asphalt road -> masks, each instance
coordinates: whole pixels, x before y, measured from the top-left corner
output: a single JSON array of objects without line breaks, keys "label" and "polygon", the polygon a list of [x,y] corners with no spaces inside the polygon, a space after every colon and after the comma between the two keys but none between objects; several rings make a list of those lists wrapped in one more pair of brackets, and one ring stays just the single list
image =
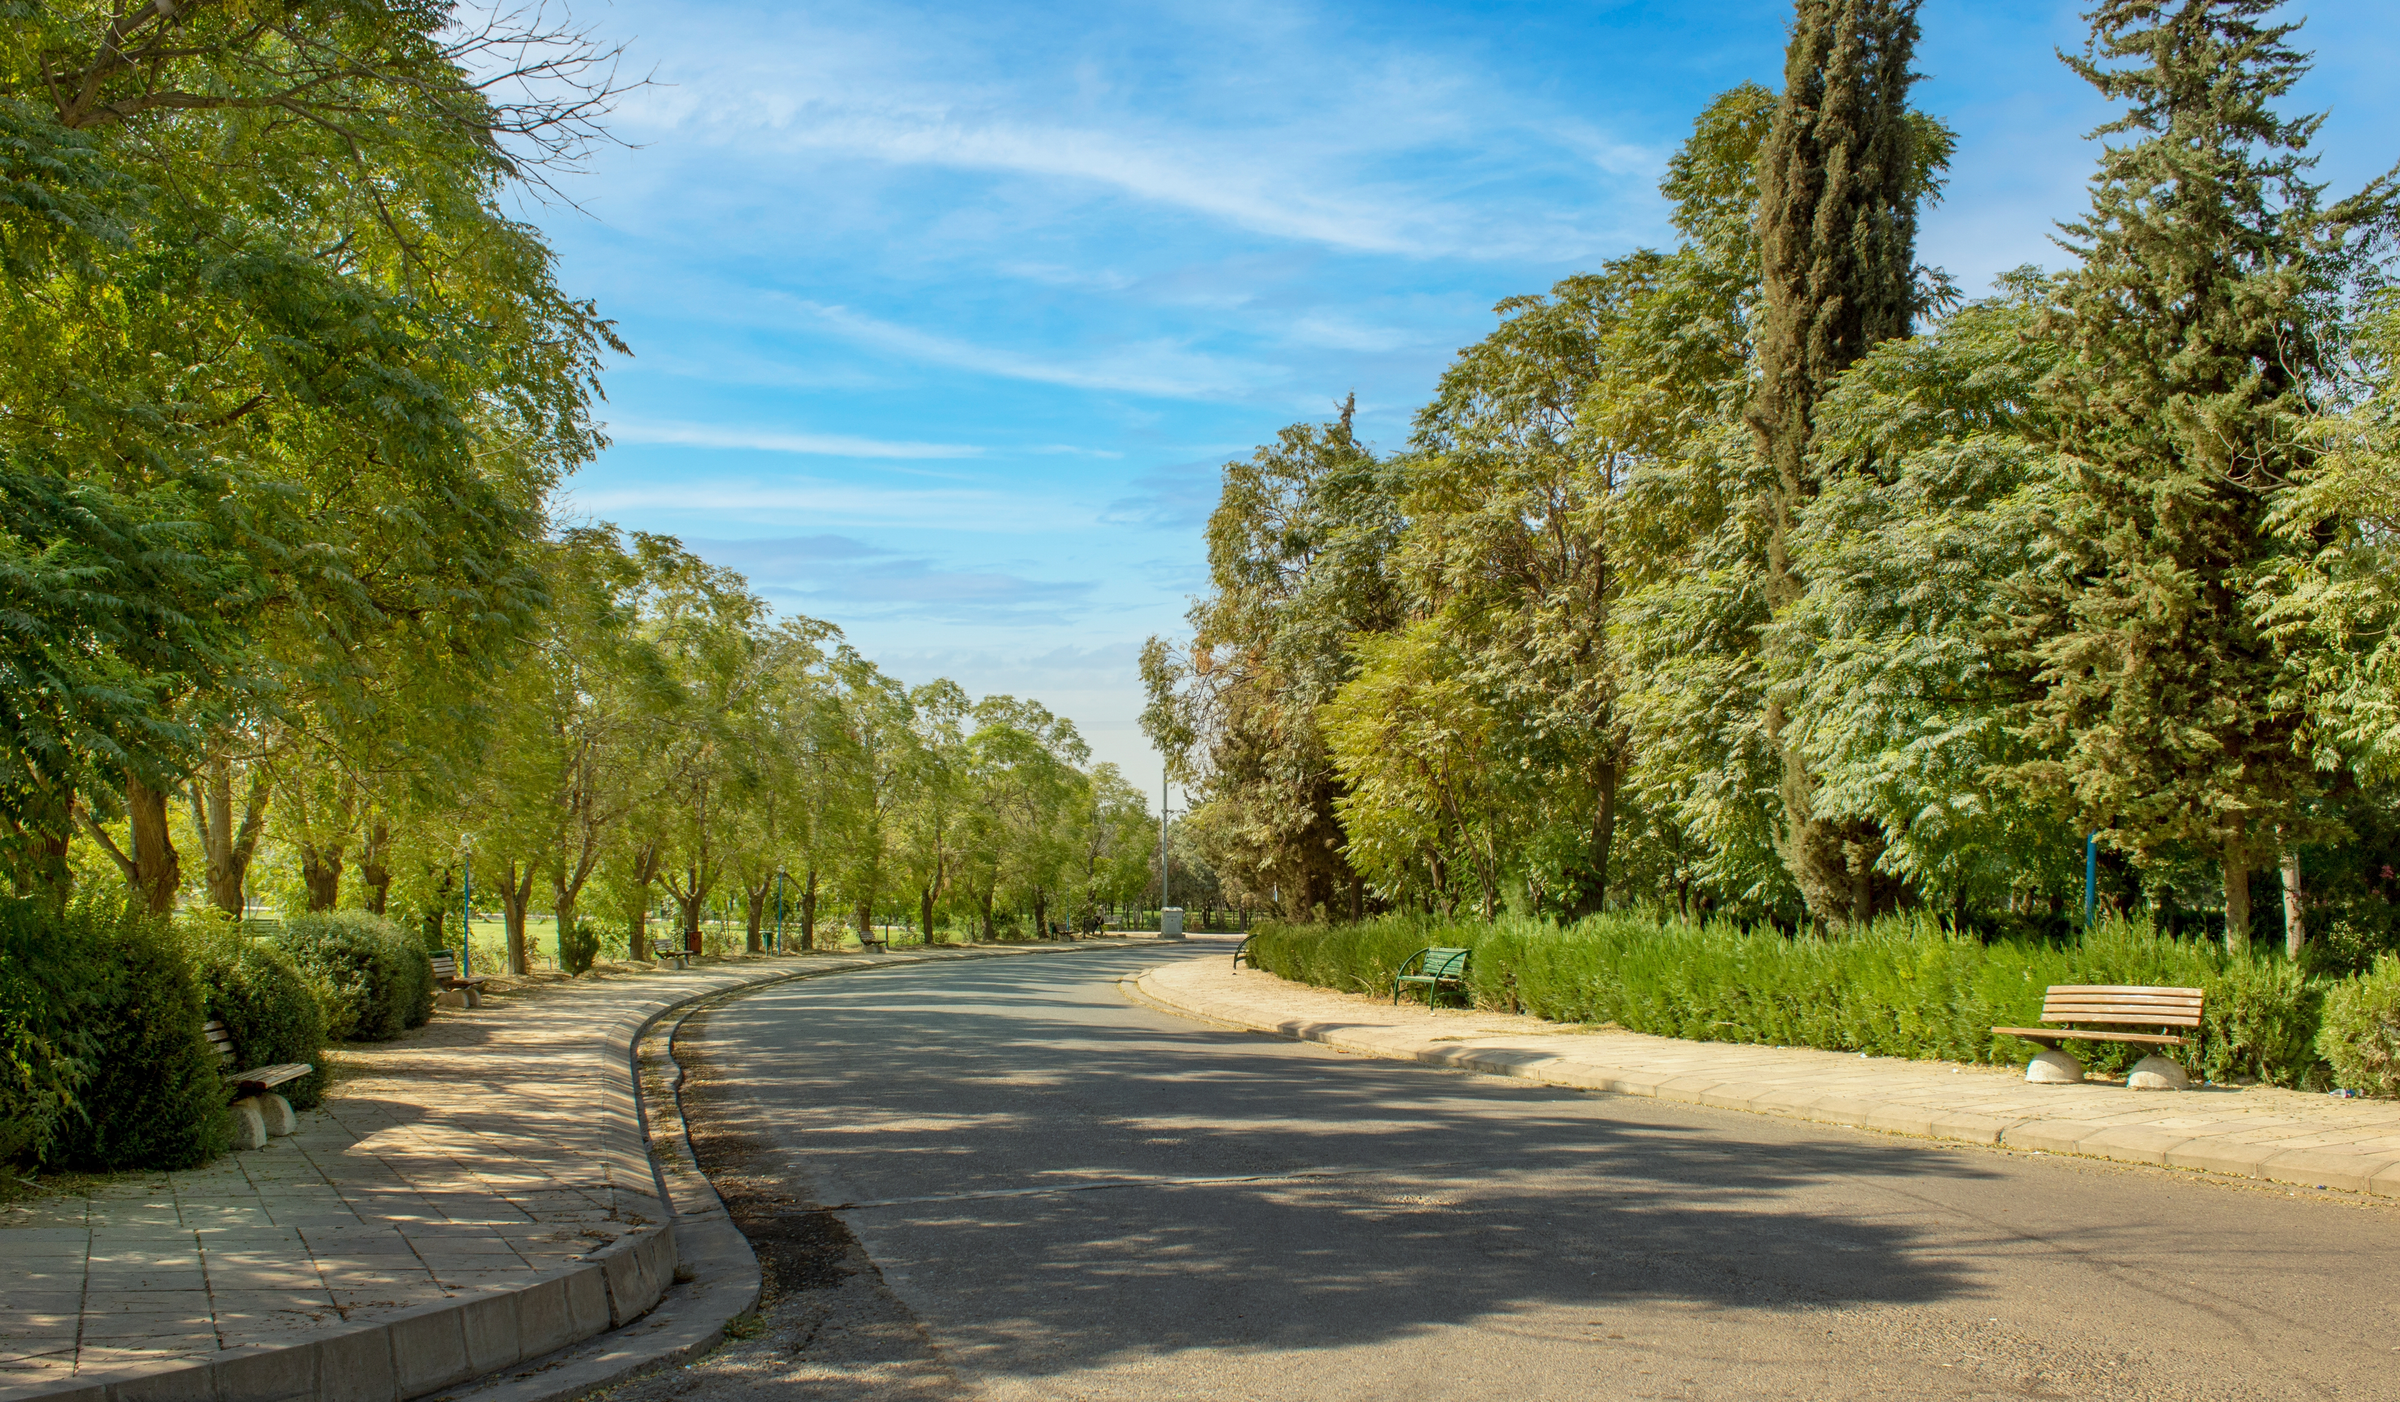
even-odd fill
[{"label": "asphalt road", "polygon": [[694,1017],[677,1038],[697,1147],[768,1267],[770,1301],[754,1333],[692,1368],[620,1389],[621,1402],[903,1398],[1581,1399],[1594,1398],[2388,1398],[2400,1395],[2400,1213],[2375,1203],[2036,1155],[1964,1148],[1380,1062],[1176,1019],[1126,1002],[1117,978],[1167,957],[1228,957],[1225,946],[1195,944],[919,965],[780,985]]}]

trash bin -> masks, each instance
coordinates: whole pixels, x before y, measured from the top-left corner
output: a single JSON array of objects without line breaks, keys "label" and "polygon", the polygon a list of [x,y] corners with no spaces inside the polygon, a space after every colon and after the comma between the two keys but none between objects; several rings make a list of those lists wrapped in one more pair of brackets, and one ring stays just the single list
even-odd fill
[{"label": "trash bin", "polygon": [[1167,907],[1161,913],[1161,923],[1160,938],[1167,940],[1180,940],[1184,938],[1184,909],[1179,907]]}]

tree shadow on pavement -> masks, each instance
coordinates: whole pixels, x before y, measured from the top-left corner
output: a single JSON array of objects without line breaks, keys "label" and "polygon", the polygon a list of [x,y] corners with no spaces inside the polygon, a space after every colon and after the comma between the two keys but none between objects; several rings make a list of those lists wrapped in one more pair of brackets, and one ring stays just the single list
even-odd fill
[{"label": "tree shadow on pavement", "polygon": [[[1638,1302],[1791,1308],[1938,1302],[1979,1288],[1953,1251],[1928,1251],[1911,1225],[1837,1204],[1839,1186],[1858,1180],[1993,1177],[1962,1154],[1857,1140],[1759,1119],[1755,1135],[1691,1127],[1691,1109],[1342,1056],[1311,1045],[1187,1024],[1125,1005],[1098,975],[1154,962],[1151,950],[1057,962],[1009,959],[785,985],[711,1009],[678,1034],[697,1146],[713,1178],[741,1161],[736,1216],[762,1245],[815,1237],[817,1260],[851,1260],[850,1232],[934,1327],[945,1356],[976,1371],[1039,1379],[1161,1349],[1338,1349],[1548,1305],[1603,1307]],[[1116,1178],[1276,1175],[1245,1183],[1137,1185],[1039,1195],[973,1196]],[[822,1204],[949,1197],[823,1213]]]}]

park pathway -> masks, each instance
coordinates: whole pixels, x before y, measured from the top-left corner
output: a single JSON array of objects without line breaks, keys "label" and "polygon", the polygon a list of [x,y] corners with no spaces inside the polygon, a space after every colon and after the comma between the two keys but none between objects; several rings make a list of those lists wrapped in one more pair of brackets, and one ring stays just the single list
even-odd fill
[{"label": "park pathway", "polygon": [[451,1299],[514,1290],[577,1268],[615,1241],[667,1219],[637,1120],[622,1044],[605,1041],[608,1031],[695,996],[779,974],[874,966],[883,958],[823,955],[714,961],[687,971],[629,973],[533,986],[469,1010],[441,1010],[430,1024],[390,1043],[332,1048],[336,1082],[321,1108],[300,1113],[297,1133],[184,1172],[110,1176],[84,1195],[36,1199],[0,1213],[0,1399],[90,1375],[155,1370],[253,1345],[286,1346]]},{"label": "park pathway", "polygon": [[1905,1398],[2377,1398],[2391,1395],[2400,1342],[2384,1277],[2400,1246],[2400,1205],[2383,1198],[1914,1138],[1688,1103],[1433,1069],[1195,1021],[1128,999],[1120,985],[1151,969],[1225,964],[1229,946],[1098,949],[1080,958],[924,965],[769,987],[695,1013],[676,1034],[700,1158],[758,1253],[768,1289],[759,1327],[687,1369],[624,1385],[610,1402],[814,1402],[818,1399],[1276,1399]]}]

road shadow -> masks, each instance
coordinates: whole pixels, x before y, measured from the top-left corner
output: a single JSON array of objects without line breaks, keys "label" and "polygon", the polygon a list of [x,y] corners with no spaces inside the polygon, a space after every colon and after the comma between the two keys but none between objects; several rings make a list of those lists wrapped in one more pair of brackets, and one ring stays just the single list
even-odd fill
[{"label": "road shadow", "polygon": [[[769,1256],[814,1241],[798,1258],[872,1262],[934,1317],[944,1354],[974,1368],[1042,1378],[1162,1349],[1338,1349],[1547,1305],[1602,1306],[1641,1301],[1794,1308],[1931,1302],[1975,1293],[1974,1272],[1950,1253],[1927,1250],[1911,1226],[1837,1205],[1838,1188],[1854,1179],[1959,1181],[1993,1176],[1964,1154],[1811,1132],[1763,1119],[1755,1136],[1691,1124],[1719,1113],[1343,1056],[1314,1046],[1182,1022],[1123,1004],[1112,977],[1157,961],[1160,950],[1134,950],[1056,960],[989,960],[783,985],[691,1019],[676,1039],[696,1148],[712,1175],[742,1165],[736,1215]],[[1255,1182],[1127,1187],[1032,1196],[972,1196],[1119,1177],[1227,1177],[1264,1174]],[[822,1213],[821,1204],[941,1196],[952,1198]]]}]

